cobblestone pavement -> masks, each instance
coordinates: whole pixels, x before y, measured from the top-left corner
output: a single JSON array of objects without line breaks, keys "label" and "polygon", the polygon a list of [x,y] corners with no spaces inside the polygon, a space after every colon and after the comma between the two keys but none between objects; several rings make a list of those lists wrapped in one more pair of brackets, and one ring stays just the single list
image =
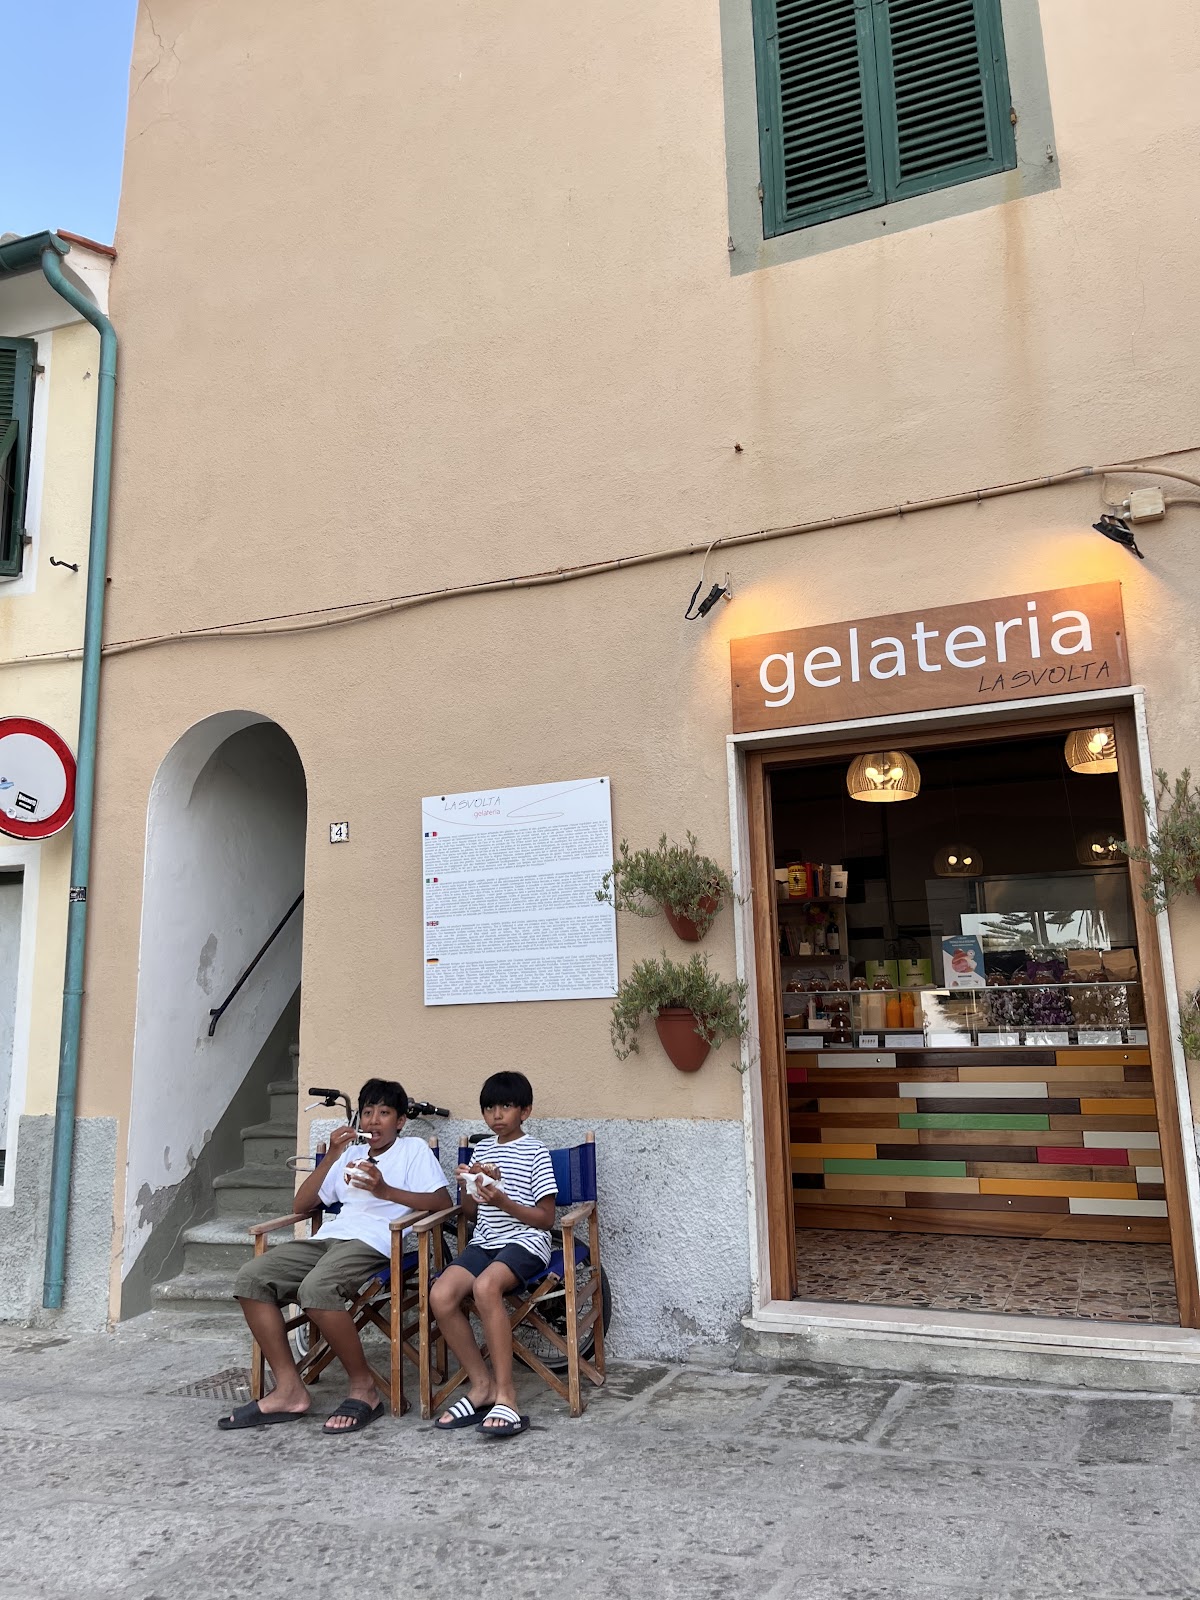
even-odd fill
[{"label": "cobblestone pavement", "polygon": [[[215,1430],[220,1403],[170,1392],[246,1360],[245,1343],[224,1333],[168,1337],[145,1318],[112,1336],[57,1340],[43,1333],[0,1328],[0,1592],[10,1600],[261,1600],[310,1596],[555,1597],[805,1600],[1151,1600],[1200,1595],[1200,1449],[1195,1400],[961,1382],[774,1376],[688,1366],[622,1365],[580,1422],[536,1386],[526,1396],[536,1429],[512,1442],[483,1442],[470,1431],[438,1436],[411,1414],[343,1440],[321,1436],[319,1421],[239,1435]],[[341,1395],[334,1372],[316,1389],[318,1414],[330,1411]]]}]

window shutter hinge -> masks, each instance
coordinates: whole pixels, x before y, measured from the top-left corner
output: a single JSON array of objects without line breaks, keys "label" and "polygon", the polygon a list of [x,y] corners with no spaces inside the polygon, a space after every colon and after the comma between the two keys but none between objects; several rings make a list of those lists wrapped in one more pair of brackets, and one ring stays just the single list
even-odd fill
[{"label": "window shutter hinge", "polygon": [[1019,119],[1015,107],[1010,106],[1009,120],[1011,125],[1015,127],[1018,123]]},{"label": "window shutter hinge", "polygon": [[763,183],[759,182],[756,187],[757,197],[760,203],[765,199]]}]

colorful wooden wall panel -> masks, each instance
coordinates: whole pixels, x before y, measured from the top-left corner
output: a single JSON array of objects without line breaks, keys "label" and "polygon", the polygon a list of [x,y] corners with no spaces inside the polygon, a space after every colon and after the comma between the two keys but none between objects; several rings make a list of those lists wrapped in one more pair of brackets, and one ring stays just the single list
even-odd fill
[{"label": "colorful wooden wall panel", "polygon": [[796,1224],[1037,1237],[1166,1240],[1168,1232],[1148,1050],[1070,1049],[1051,1051],[917,1051],[871,1056],[829,1051],[788,1055],[789,1114]]}]

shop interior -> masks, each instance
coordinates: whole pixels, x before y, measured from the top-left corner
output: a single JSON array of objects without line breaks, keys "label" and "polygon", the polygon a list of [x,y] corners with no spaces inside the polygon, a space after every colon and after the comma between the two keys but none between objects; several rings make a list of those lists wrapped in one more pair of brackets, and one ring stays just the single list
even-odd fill
[{"label": "shop interior", "polygon": [[777,767],[769,777],[799,1299],[1094,1320],[1179,1323],[1128,862],[1115,843],[1125,835],[1112,729],[1082,729],[904,751],[866,748],[857,756]]}]

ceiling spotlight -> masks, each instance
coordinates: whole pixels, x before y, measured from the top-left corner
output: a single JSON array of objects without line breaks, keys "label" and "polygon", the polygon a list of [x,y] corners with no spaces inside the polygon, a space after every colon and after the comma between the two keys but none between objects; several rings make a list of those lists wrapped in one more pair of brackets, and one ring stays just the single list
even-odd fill
[{"label": "ceiling spotlight", "polygon": [[847,772],[847,789],[852,798],[865,802],[888,803],[909,800],[917,797],[921,783],[920,772],[913,758],[904,751],[891,750],[872,752],[855,758]]},{"label": "ceiling spotlight", "polygon": [[1104,513],[1092,526],[1105,537],[1117,543],[1140,559],[1145,560],[1144,556],[1136,544],[1133,533],[1127,521],[1123,518]]}]

